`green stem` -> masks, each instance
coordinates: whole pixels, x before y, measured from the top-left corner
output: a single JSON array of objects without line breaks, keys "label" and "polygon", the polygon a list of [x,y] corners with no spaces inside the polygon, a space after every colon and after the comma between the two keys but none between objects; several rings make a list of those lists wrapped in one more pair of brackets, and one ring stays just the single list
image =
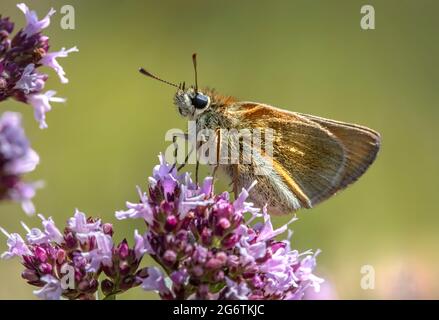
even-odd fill
[{"label": "green stem", "polygon": [[112,293],[110,294],[106,296],[105,296],[103,300],[116,300],[116,295],[118,294],[114,293]]}]

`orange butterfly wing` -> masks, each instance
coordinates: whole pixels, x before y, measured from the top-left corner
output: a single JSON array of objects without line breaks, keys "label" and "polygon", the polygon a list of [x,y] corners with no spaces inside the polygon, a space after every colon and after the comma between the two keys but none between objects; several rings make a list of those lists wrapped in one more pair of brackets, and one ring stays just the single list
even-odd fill
[{"label": "orange butterfly wing", "polygon": [[[294,211],[302,207],[311,207],[324,200],[353,182],[361,176],[376,157],[380,143],[380,135],[369,128],[287,111],[263,104],[248,102],[231,103],[223,113],[238,129],[249,128],[270,128],[274,130],[273,153],[273,163],[274,173],[265,177],[253,176],[249,166],[240,165],[239,187],[246,187],[250,179],[255,179],[260,181],[253,199],[259,206],[269,202],[269,209],[275,213],[289,213],[283,211]],[[290,196],[284,187],[290,191]],[[262,156],[264,151],[260,150]]]}]

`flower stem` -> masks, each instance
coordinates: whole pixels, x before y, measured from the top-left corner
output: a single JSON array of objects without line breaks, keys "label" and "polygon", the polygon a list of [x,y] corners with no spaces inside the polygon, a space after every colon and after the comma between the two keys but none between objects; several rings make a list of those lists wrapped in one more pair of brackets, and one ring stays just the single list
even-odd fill
[{"label": "flower stem", "polygon": [[114,293],[112,293],[110,294],[106,296],[105,296],[103,300],[116,300],[116,295],[118,294]]}]

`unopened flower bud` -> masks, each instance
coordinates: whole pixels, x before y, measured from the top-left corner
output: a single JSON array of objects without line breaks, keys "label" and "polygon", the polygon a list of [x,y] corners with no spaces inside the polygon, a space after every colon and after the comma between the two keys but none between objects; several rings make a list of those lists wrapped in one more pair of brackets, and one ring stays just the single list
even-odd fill
[{"label": "unopened flower bud", "polygon": [[197,293],[199,299],[204,299],[209,293],[209,286],[206,284],[201,284],[198,286]]},{"label": "unopened flower bud", "polygon": [[235,255],[230,255],[228,258],[227,262],[227,266],[230,268],[234,268],[238,266],[239,266],[239,257],[238,257]]},{"label": "unopened flower bud", "polygon": [[78,242],[76,238],[73,234],[74,233],[70,232],[63,238],[65,238],[65,242],[67,247],[71,249],[76,248]]},{"label": "unopened flower bud", "polygon": [[119,245],[117,249],[118,254],[121,259],[126,259],[129,255],[129,247],[127,242],[125,238]]},{"label": "unopened flower bud", "polygon": [[263,282],[259,276],[257,275],[255,275],[252,279],[252,283],[254,287],[258,288],[263,287]]},{"label": "unopened flower bud", "polygon": [[177,257],[175,252],[171,250],[166,250],[164,254],[163,255],[163,259],[167,264],[172,265],[174,263],[175,263]]},{"label": "unopened flower bud", "polygon": [[225,237],[222,241],[222,245],[227,249],[231,248],[235,246],[239,240],[239,236],[236,234],[229,234],[229,235]]},{"label": "unopened flower bud", "polygon": [[144,267],[146,268],[143,268],[136,273],[136,276],[141,278],[145,278],[149,276],[148,269],[148,267]]},{"label": "unopened flower bud", "polygon": [[129,289],[133,287],[136,281],[134,276],[129,275],[122,279],[122,281],[120,283],[119,288],[124,291]]},{"label": "unopened flower bud", "polygon": [[108,235],[113,236],[113,225],[110,223],[107,223],[103,224],[102,228],[104,233]]},{"label": "unopened flower bud", "polygon": [[219,282],[224,280],[225,276],[223,271],[222,270],[218,270],[215,274],[214,277],[214,281]]},{"label": "unopened flower bud", "polygon": [[79,290],[83,292],[87,291],[89,288],[89,281],[85,279],[83,280],[79,283],[77,287],[78,289]]},{"label": "unopened flower bud", "polygon": [[108,279],[106,279],[101,282],[101,289],[105,296],[111,294],[114,288],[114,286],[113,282]]},{"label": "unopened flower bud", "polygon": [[166,218],[165,229],[165,230],[170,231],[174,230],[177,224],[178,224],[178,219],[173,215],[171,215]]},{"label": "unopened flower bud", "polygon": [[36,271],[34,270],[28,269],[26,269],[22,272],[21,277],[31,282],[38,281],[39,279],[39,277]]},{"label": "unopened flower bud", "polygon": [[219,251],[221,252],[216,253],[215,257],[220,261],[221,261],[221,263],[225,264],[227,261],[228,256],[227,255],[225,252]]},{"label": "unopened flower bud", "polygon": [[114,264],[111,266],[103,266],[103,268],[102,269],[106,276],[110,277],[114,277],[117,273],[117,271],[115,266]]},{"label": "unopened flower bud", "polygon": [[201,239],[203,244],[208,246],[209,245],[212,243],[212,231],[206,227],[206,228],[203,229],[201,235]]},{"label": "unopened flower bud", "polygon": [[47,260],[47,254],[45,250],[41,247],[40,248],[39,246],[35,248],[34,253],[35,257],[40,261],[38,262],[46,262]]},{"label": "unopened flower bud", "polygon": [[56,260],[58,264],[63,264],[63,261],[64,263],[66,257],[66,253],[63,249],[59,249],[56,253]]},{"label": "unopened flower bud", "polygon": [[45,274],[49,274],[51,273],[53,268],[51,267],[53,266],[47,263],[44,263],[40,265],[39,268],[40,271]]},{"label": "unopened flower bud", "polygon": [[23,258],[23,263],[26,267],[31,268],[32,268],[35,262],[35,257],[30,255],[25,255],[21,258]]},{"label": "unopened flower bud", "polygon": [[93,293],[98,289],[99,283],[96,279],[91,279],[89,283],[89,287],[88,291],[89,293]]},{"label": "unopened flower bud", "polygon": [[220,227],[224,230],[229,228],[231,225],[229,220],[225,218],[221,218],[218,223],[219,227]]},{"label": "unopened flower bud", "polygon": [[218,204],[217,202],[216,210],[215,212],[218,217],[222,217],[227,218],[233,213],[234,209],[232,205],[227,201],[223,200],[219,200]]},{"label": "unopened flower bud", "polygon": [[204,273],[204,269],[200,266],[195,266],[192,270],[193,274],[198,277],[201,277]]},{"label": "unopened flower bud", "polygon": [[121,274],[125,275],[129,273],[131,268],[130,264],[129,263],[125,261],[121,261],[119,265],[119,270]]},{"label": "unopened flower bud", "polygon": [[222,266],[222,262],[219,260],[215,258],[212,258],[208,260],[205,266],[206,266],[207,269],[212,269],[210,270],[218,269]]},{"label": "unopened flower bud", "polygon": [[178,270],[173,272],[170,276],[170,277],[172,280],[176,285],[182,285],[185,281],[187,278],[188,274],[186,269],[182,269],[184,270]]}]

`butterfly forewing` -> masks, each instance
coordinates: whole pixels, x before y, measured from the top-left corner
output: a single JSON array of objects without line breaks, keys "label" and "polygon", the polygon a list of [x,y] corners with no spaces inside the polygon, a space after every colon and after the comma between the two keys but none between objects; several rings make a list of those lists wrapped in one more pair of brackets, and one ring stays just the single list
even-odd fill
[{"label": "butterfly forewing", "polygon": [[[260,156],[252,166],[239,165],[238,188],[245,187],[253,179],[260,181],[253,193],[253,199],[259,206],[267,203],[272,213],[286,213],[297,210],[301,207],[310,207],[322,201],[354,181],[364,172],[374,159],[379,148],[379,135],[370,129],[358,126],[306,115],[282,110],[268,105],[250,102],[233,103],[224,111],[223,116],[227,117],[239,128],[256,128],[260,129],[271,128],[274,134],[273,147],[273,158],[267,157],[263,147],[255,152]],[[273,169],[264,176],[254,176],[251,171],[255,166],[265,165],[271,163]]]}]

